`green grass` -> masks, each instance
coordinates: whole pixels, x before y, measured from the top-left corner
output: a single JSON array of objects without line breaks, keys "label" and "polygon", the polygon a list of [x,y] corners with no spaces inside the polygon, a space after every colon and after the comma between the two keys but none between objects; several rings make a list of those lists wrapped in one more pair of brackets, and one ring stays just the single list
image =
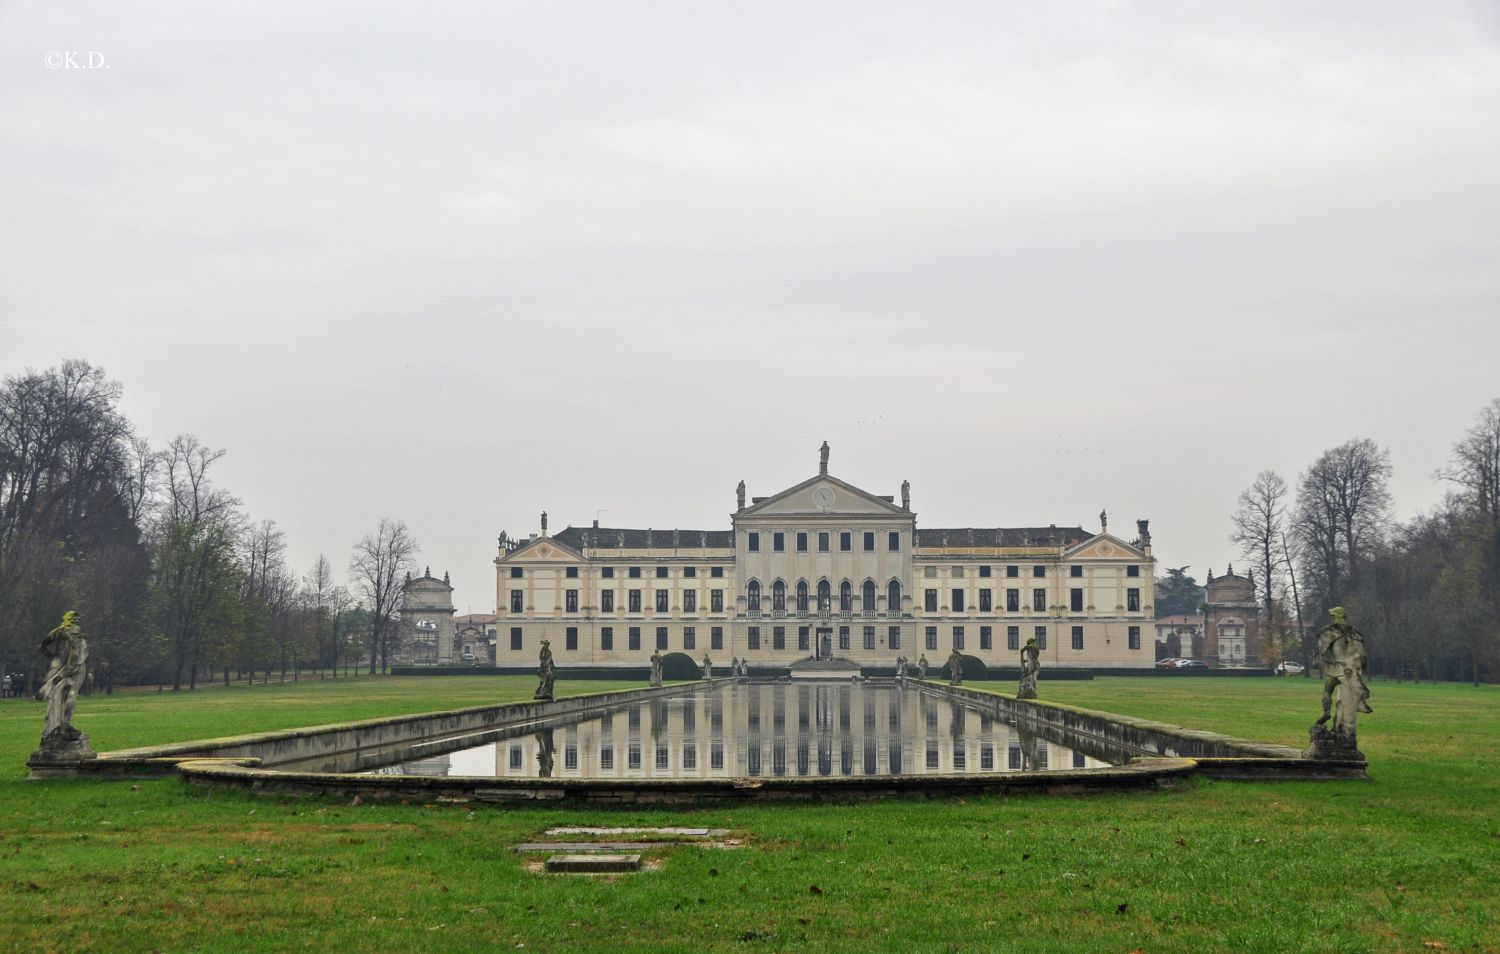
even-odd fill
[{"label": "green grass", "polygon": [[[523,950],[1352,951],[1500,950],[1500,689],[1377,683],[1361,731],[1372,780],[1326,783],[1237,783],[1196,780],[1171,790],[1078,798],[1021,797],[933,801],[712,807],[696,810],[465,808],[285,801],[190,789],[176,780],[23,782],[23,764],[40,731],[41,706],[23,700],[0,703],[0,916],[7,949],[106,950]],[[101,750],[530,697],[534,679],[449,677],[320,682],[83,699],[76,720]],[[1147,678],[1041,683],[1044,698],[1300,746],[1317,708],[1318,685],[1312,680]],[[676,849],[660,852],[661,870],[609,880],[533,874],[509,848],[556,824],[692,824],[740,829],[750,841],[739,851]],[[618,684],[563,682],[559,690],[600,691]]]}]

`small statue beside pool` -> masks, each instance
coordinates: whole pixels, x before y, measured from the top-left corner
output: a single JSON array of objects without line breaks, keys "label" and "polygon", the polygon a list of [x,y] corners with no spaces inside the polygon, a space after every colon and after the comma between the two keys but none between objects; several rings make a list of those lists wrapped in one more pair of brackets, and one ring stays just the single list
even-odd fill
[{"label": "small statue beside pool", "polygon": [[702,665],[702,678],[706,680],[712,679],[712,664],[709,657],[706,653]]},{"label": "small statue beside pool", "polygon": [[552,701],[554,697],[555,669],[552,653],[550,649],[550,641],[542,640],[539,656],[539,685],[534,695],[534,699],[538,701]]},{"label": "small statue beside pool", "polygon": [[663,675],[662,670],[663,662],[663,658],[658,649],[650,658],[651,669],[650,680],[650,686],[654,688],[660,688],[663,684]]},{"label": "small statue beside pool", "polygon": [[1020,661],[1021,673],[1017,695],[1017,699],[1037,699],[1037,677],[1039,670],[1039,649],[1037,641],[1033,638],[1028,640],[1020,653]]},{"label": "small statue beside pool", "polygon": [[955,686],[962,686],[963,680],[963,664],[962,657],[956,647],[951,653],[947,661],[947,665],[949,672],[950,685]]}]

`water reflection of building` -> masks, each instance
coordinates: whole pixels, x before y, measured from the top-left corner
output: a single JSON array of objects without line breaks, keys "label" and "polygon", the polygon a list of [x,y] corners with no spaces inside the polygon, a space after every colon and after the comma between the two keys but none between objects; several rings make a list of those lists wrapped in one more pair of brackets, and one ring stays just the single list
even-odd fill
[{"label": "water reflection of building", "polygon": [[1103,513],[1097,534],[1078,526],[918,528],[906,484],[900,498],[870,493],[826,473],[826,465],[816,476],[771,496],[746,499],[742,484],[729,530],[668,530],[571,527],[549,536],[544,515],[540,534],[518,542],[502,534],[497,560],[497,665],[530,665],[547,638],[559,666],[644,667],[653,652],[682,652],[695,659],[745,657],[752,666],[781,667],[811,655],[826,642],[835,654],[869,665],[890,667],[900,654],[914,659],[925,652],[936,665],[954,649],[990,665],[1015,666],[1020,646],[1035,637],[1042,648],[1044,667],[1149,668],[1155,663],[1151,644],[1154,562],[1146,521],[1137,521],[1135,537],[1128,541],[1109,534]]},{"label": "water reflection of building", "polygon": [[536,778],[549,737],[553,751],[550,778],[694,778],[916,775],[1098,767],[1106,763],[948,700],[910,690],[814,683],[740,684],[707,695],[678,697],[641,704],[610,715],[494,743],[494,774],[499,777]]}]

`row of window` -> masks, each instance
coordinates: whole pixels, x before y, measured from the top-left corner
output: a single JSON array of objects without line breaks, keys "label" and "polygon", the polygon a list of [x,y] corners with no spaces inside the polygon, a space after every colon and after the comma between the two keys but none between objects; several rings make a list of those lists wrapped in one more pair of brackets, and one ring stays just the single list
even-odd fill
[{"label": "row of window", "polygon": [[[789,533],[781,531],[774,531],[769,533],[772,552],[786,552]],[[798,531],[791,535],[796,552],[807,552],[813,535],[805,531]],[[837,534],[839,552],[850,552],[854,550],[855,532],[841,531]],[[819,531],[815,533],[817,552],[831,552],[833,532]],[[860,534],[863,552],[874,552],[877,548],[878,533],[864,530]],[[746,547],[749,552],[760,552],[762,533],[758,531],[747,532]],[[891,552],[899,552],[901,548],[901,531],[888,531],[887,536],[887,549]]]},{"label": "row of window", "polygon": [[[775,580],[771,588],[771,605],[773,613],[787,610],[787,586],[782,580]],[[758,612],[762,606],[763,594],[760,582],[753,579],[746,585],[747,606],[751,612]],[[796,586],[794,607],[797,612],[808,612],[810,591],[806,581],[799,581]],[[817,605],[820,611],[831,610],[832,591],[829,581],[823,580],[817,584]],[[852,612],[853,590],[851,583],[846,579],[840,584],[839,597],[839,608],[841,612]],[[877,589],[874,582],[867,580],[862,587],[861,595],[863,608],[870,611],[875,610]],[[899,612],[901,605],[901,583],[893,579],[887,586],[887,605]]]},{"label": "row of window", "polygon": [[[639,566],[625,567],[628,579],[642,578],[644,569]],[[725,574],[725,566],[710,566],[708,569],[710,578],[723,578]],[[612,566],[599,567],[601,577],[607,579],[615,578],[617,568]],[[660,579],[670,578],[670,567],[659,566],[654,568],[654,577]],[[683,578],[697,578],[698,567],[686,566],[681,568]],[[524,567],[514,566],[509,569],[509,576],[513,579],[525,578]],[[565,570],[565,577],[571,579],[579,578],[581,569],[577,566],[567,566]]]},{"label": "row of window", "polygon": [[[965,576],[967,568],[963,565],[954,565],[949,568],[951,577],[960,578]],[[929,578],[938,578],[940,568],[935,565],[926,565],[924,569],[924,577]],[[1036,578],[1043,578],[1047,576],[1046,565],[1033,565],[1031,575]],[[988,565],[979,565],[977,569],[979,578],[991,578],[993,566]],[[1021,576],[1020,567],[1016,565],[1007,565],[1005,576],[1010,579]],[[1084,577],[1084,566],[1077,564],[1069,565],[1070,577]],[[1140,577],[1140,565],[1127,565],[1126,570],[1127,577]]]},{"label": "row of window", "polygon": [[[787,649],[787,626],[772,626],[770,630],[770,650]],[[798,626],[796,634],[798,651],[812,651],[812,626]],[[697,650],[696,627],[688,626],[682,628],[680,648],[685,651]],[[714,626],[709,628],[708,650],[724,649],[724,627]],[[762,627],[752,626],[747,628],[747,648],[752,651],[762,650]],[[599,629],[600,651],[614,651],[614,627],[604,626]],[[862,629],[862,649],[869,651],[876,650],[877,627],[865,625]],[[627,650],[641,651],[642,627],[627,627]],[[838,650],[852,650],[852,626],[838,626]],[[899,651],[902,647],[900,626],[889,626],[886,649]],[[992,626],[979,626],[979,651],[992,651]],[[578,650],[579,628],[570,626],[565,629],[564,647],[572,652]],[[668,627],[655,627],[655,650],[670,650]],[[925,630],[925,648],[929,651],[938,651],[938,626],[927,626]],[[965,651],[965,626],[953,626],[951,649]],[[1007,650],[1020,650],[1020,626],[1007,626]],[[1084,626],[1071,626],[1071,649],[1084,650]],[[523,651],[523,627],[511,627],[510,632],[510,650]],[[1129,626],[1127,640],[1129,650],[1140,650],[1140,626]],[[1047,626],[1035,626],[1033,633],[1039,649],[1046,650]]]},{"label": "row of window", "polygon": [[[654,592],[654,610],[658,613],[670,613],[670,590],[657,588]],[[695,614],[698,610],[697,589],[682,590],[682,612]],[[580,611],[579,589],[569,589],[564,591],[564,612],[575,613]],[[525,612],[525,591],[514,589],[509,591],[510,612],[519,614]],[[724,613],[724,589],[709,590],[709,613]],[[632,589],[627,591],[627,613],[642,613],[642,590]],[[600,613],[612,613],[616,611],[616,591],[606,590],[600,593]]]},{"label": "row of window", "polygon": [[[956,613],[965,612],[966,590],[954,587],[950,592],[949,610]],[[1069,592],[1069,611],[1074,612],[1083,612],[1085,608],[1085,589],[1072,587]],[[1021,610],[1021,589],[1009,587],[1006,591],[1006,612],[1015,613]],[[1037,612],[1047,612],[1047,589],[1035,587],[1032,591],[1032,611]],[[939,611],[939,590],[930,588],[924,591],[924,612],[935,613]],[[1141,608],[1141,592],[1139,588],[1127,588],[1126,593],[1126,611],[1139,612]],[[978,613],[992,612],[992,590],[981,588],[978,592]]]},{"label": "row of window", "polygon": [[[625,567],[628,578],[643,578],[643,568],[639,566]],[[759,551],[759,533],[750,532],[748,549],[753,552]],[[660,579],[670,578],[670,567],[659,566],[654,568],[654,577]],[[615,579],[616,566],[599,567],[601,578]],[[710,578],[724,578],[725,566],[710,566],[709,573]],[[924,568],[924,578],[938,578],[939,566],[929,565]],[[991,578],[992,566],[980,564],[977,568],[979,578]],[[580,578],[579,566],[567,566],[564,577],[571,579]],[[1084,566],[1074,564],[1069,567],[1071,577],[1080,578],[1084,576]],[[683,578],[697,578],[697,567],[686,566],[681,568]],[[951,576],[958,579],[965,576],[966,568],[960,565],[950,567]],[[525,576],[523,567],[515,566],[509,569],[510,578],[519,579]],[[1034,565],[1032,577],[1046,578],[1046,565]],[[1128,565],[1126,577],[1140,577],[1140,565]],[[1006,576],[1012,578],[1020,576],[1018,565],[1008,565]],[[849,550],[850,533],[841,533],[841,550]],[[899,549],[899,533],[892,532],[892,550]],[[804,544],[807,533],[798,532],[799,550],[805,550]],[[866,533],[866,550],[873,550],[873,534]],[[773,550],[780,551],[784,548],[773,541]],[[824,542],[821,538],[827,538],[829,533],[819,533],[820,544]],[[827,545],[820,545],[820,551],[827,551]],[[782,533],[775,533],[774,538],[783,537]]]}]

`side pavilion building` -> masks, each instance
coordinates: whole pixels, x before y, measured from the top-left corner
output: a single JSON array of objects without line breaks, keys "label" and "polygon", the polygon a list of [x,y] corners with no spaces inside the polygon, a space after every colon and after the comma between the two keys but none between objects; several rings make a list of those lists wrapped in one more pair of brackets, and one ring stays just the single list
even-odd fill
[{"label": "side pavilion building", "polygon": [[1078,526],[918,528],[905,483],[900,498],[873,494],[826,472],[826,447],[819,473],[774,495],[746,501],[743,482],[728,530],[571,527],[549,536],[544,512],[540,533],[518,542],[502,534],[497,560],[496,666],[531,666],[544,639],[549,641],[558,666],[640,669],[655,652],[682,653],[726,669],[731,657],[747,659],[751,670],[781,670],[808,656],[838,656],[871,668],[890,669],[901,655],[940,668],[953,649],[990,667],[1014,667],[1026,639],[1036,638],[1047,668],[1150,669],[1155,665],[1152,635],[1154,563],[1147,521],[1137,521],[1138,536],[1129,542],[1109,534],[1103,513],[1097,534]]}]

